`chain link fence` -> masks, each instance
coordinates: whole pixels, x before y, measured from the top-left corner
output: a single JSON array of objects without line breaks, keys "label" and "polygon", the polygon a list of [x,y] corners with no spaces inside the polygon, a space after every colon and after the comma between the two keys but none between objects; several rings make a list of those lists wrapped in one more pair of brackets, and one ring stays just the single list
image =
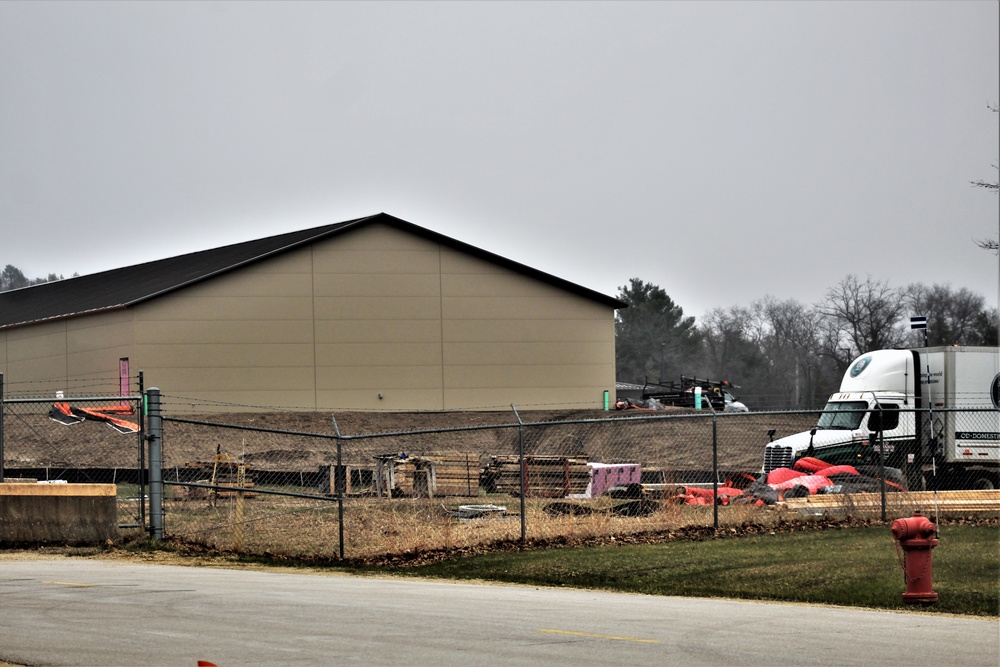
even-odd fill
[{"label": "chain link fence", "polygon": [[[157,474],[147,468],[152,458],[138,397],[4,398],[0,415],[0,472],[8,479],[117,483],[120,526],[146,531],[153,509],[161,517],[163,536],[224,551],[289,558],[350,559],[406,558],[433,551],[470,552],[498,545],[625,539],[646,534],[665,534],[691,526],[725,529],[751,523],[766,525],[830,515],[891,520],[921,510],[926,514],[996,516],[1000,507],[996,458],[1000,413],[992,410],[942,411],[934,415],[938,430],[927,436],[849,438],[851,446],[829,447],[834,429],[811,434],[819,412],[602,411],[598,410],[384,414],[374,413],[239,412],[192,416],[187,401],[163,396]],[[162,483],[161,497],[151,504],[150,478]],[[777,451],[795,440],[812,450]]]},{"label": "chain link fence", "polygon": [[[721,528],[804,520],[820,515],[853,516],[887,520],[912,515],[913,511],[999,514],[1000,492],[970,487],[991,475],[989,466],[967,479],[949,472],[950,491],[932,489],[944,476],[929,477],[919,490],[910,488],[903,468],[887,465],[887,447],[900,447],[891,462],[907,461],[899,443],[864,443],[863,455],[853,454],[856,467],[840,461],[827,475],[798,465],[766,468],[765,453],[770,440],[808,431],[816,424],[817,412],[723,413],[606,412],[568,413],[560,419],[514,410],[509,413],[420,413],[411,415],[412,429],[380,431],[378,412],[353,425],[350,418],[296,413],[245,415],[232,424],[164,417],[165,534],[221,550],[294,557],[372,559],[391,555],[406,558],[433,551],[470,552],[492,545],[606,539],[672,531],[692,526]],[[995,432],[997,413],[981,412],[983,432]],[[300,432],[273,428],[288,423],[301,425]],[[804,460],[822,460],[818,450]]]}]

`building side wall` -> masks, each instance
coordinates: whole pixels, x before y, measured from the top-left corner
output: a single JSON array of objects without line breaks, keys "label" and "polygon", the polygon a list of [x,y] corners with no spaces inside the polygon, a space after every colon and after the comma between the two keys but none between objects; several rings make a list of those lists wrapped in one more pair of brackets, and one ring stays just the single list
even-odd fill
[{"label": "building side wall", "polygon": [[601,406],[604,392],[614,390],[614,322],[611,308],[387,225],[372,225],[249,266],[124,310],[0,332],[0,358],[9,378],[57,378],[50,390],[67,378],[101,371],[114,380],[119,357],[129,357],[133,371],[144,370],[146,385],[159,387],[172,411],[207,411],[206,403],[219,403],[219,410],[277,407],[312,409],[450,410],[461,409]]}]

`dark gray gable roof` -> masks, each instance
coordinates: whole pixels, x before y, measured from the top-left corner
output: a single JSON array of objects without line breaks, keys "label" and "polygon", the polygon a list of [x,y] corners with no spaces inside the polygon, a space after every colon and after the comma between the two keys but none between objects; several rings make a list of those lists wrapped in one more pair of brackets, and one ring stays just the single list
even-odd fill
[{"label": "dark gray gable roof", "polygon": [[624,308],[626,303],[429,230],[384,213],[376,215],[221,247],[131,266],[0,293],[0,329],[129,307],[273,256],[355,229],[377,223],[388,225],[518,272],[613,308]]}]

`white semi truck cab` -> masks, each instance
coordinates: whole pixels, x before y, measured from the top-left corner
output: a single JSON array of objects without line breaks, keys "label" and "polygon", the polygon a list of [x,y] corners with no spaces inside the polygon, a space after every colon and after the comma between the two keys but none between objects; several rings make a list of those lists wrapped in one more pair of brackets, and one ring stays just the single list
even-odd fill
[{"label": "white semi truck cab", "polygon": [[777,439],[765,446],[764,473],[779,467],[791,467],[796,460],[809,455],[835,465],[884,465],[902,470],[910,489],[928,488],[933,481],[940,488],[1000,488],[1000,354],[995,347],[951,346],[947,347],[883,350],[866,353],[854,360],[845,373],[839,391],[830,397],[813,430]]}]

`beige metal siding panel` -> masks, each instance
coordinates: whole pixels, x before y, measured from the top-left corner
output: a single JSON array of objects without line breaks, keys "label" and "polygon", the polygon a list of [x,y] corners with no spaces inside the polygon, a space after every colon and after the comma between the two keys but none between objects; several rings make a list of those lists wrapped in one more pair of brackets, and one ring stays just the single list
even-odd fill
[{"label": "beige metal siding panel", "polygon": [[[309,407],[312,403],[313,366],[304,367],[283,367],[273,366],[221,368],[215,367],[161,368],[156,371],[155,383],[163,392],[165,396],[174,393],[188,397],[193,391],[216,401],[220,400],[240,402],[229,398],[243,392],[252,392],[259,396],[265,396],[269,393],[303,392],[309,395],[308,403],[289,404],[289,407]],[[277,405],[264,402],[257,405]]]},{"label": "beige metal siding panel", "polygon": [[[118,379],[119,375],[118,360],[123,357],[130,357],[132,348],[127,346],[121,346],[95,350],[90,350],[69,354],[66,362],[67,376],[68,380],[81,379],[86,379],[89,386],[87,393],[92,394],[108,394],[116,395],[120,390]],[[130,374],[136,374],[130,370]]]},{"label": "beige metal siding panel", "polygon": [[29,386],[32,393],[38,392],[44,395],[52,393],[50,388],[59,389],[66,389],[67,382],[66,361],[64,355],[52,354],[44,356],[26,359],[13,357],[8,360],[5,381],[8,393],[15,384],[24,383]]},{"label": "beige metal siding panel", "polygon": [[135,324],[136,338],[149,345],[165,345],[198,343],[207,345],[216,344],[311,344],[313,339],[313,326],[309,320],[269,320],[259,325],[249,325],[244,322],[223,321],[158,320],[154,321],[140,321]]},{"label": "beige metal siding panel", "polygon": [[52,358],[58,358],[62,360],[63,366],[65,372],[66,331],[65,321],[57,323],[49,323],[15,329],[8,333],[8,354],[10,363],[29,362]]},{"label": "beige metal siding panel", "polygon": [[311,367],[313,363],[313,346],[309,344],[284,344],[280,345],[238,344],[211,345],[205,344],[176,344],[174,345],[143,345],[139,347],[143,363],[154,368],[170,367],[235,368],[256,368]]},{"label": "beige metal siding panel", "polygon": [[550,285],[544,284],[525,276],[487,266],[482,273],[442,273],[441,279],[442,293],[450,297],[537,297],[562,298],[565,293]]},{"label": "beige metal siding panel", "polygon": [[[163,397],[165,415],[178,416],[187,414],[245,412],[259,413],[285,409],[310,411],[314,409],[314,390],[300,387],[289,389],[276,389],[258,384],[259,389],[255,389],[251,386],[239,386],[231,384],[226,387],[219,387],[207,390],[185,390],[181,393],[172,394],[164,390]],[[179,379],[172,375],[165,375],[165,386],[178,386]]]},{"label": "beige metal siding panel", "polygon": [[449,343],[446,348],[446,364],[450,366],[483,365],[497,365],[510,364],[512,359],[518,364],[545,364],[551,366],[590,365],[601,358],[606,349],[606,345],[598,342],[582,343],[565,341],[559,342],[515,342],[507,341],[502,344],[476,343]]},{"label": "beige metal siding panel", "polygon": [[319,391],[352,390],[371,390],[388,392],[395,389],[418,389],[436,391],[435,398],[440,401],[441,373],[439,366],[413,366],[399,367],[398,366],[353,366],[321,367],[317,368],[317,387]]},{"label": "beige metal siding panel", "polygon": [[509,269],[490,263],[471,255],[447,248],[441,248],[441,271],[443,276],[455,274],[509,276],[519,275]]},{"label": "beige metal siding panel", "polygon": [[224,296],[202,297],[190,296],[179,293],[136,309],[136,321],[148,321],[171,320],[175,321],[226,320],[237,322],[241,327],[252,321],[266,322],[273,320],[310,320],[312,316],[312,301],[309,296],[261,297],[230,297]]},{"label": "beige metal siding panel", "polygon": [[[594,342],[608,344],[609,319],[606,315],[603,319],[529,320],[447,320],[442,325],[444,339],[454,343],[477,342],[484,344],[503,342]],[[613,322],[610,330],[613,337]]]},{"label": "beige metal siding panel", "polygon": [[332,343],[426,343],[431,342],[440,344],[441,336],[441,325],[438,319],[412,320],[328,320],[316,321],[315,339],[317,344]]},{"label": "beige metal siding panel", "polygon": [[437,276],[439,266],[437,252],[431,247],[417,250],[358,249],[350,251],[342,250],[325,251],[317,248],[316,257],[316,276],[325,274],[346,275],[398,274],[427,275]]},{"label": "beige metal siding panel", "polygon": [[588,310],[581,311],[580,304],[572,298],[532,297],[512,297],[443,297],[442,302],[443,319],[448,320],[484,319],[491,320],[566,320],[580,319],[582,313],[585,317]]},{"label": "beige metal siding panel", "polygon": [[371,410],[394,411],[435,410],[441,409],[440,392],[430,393],[422,388],[414,390],[396,388],[383,392],[383,398],[379,400],[377,390],[362,391],[351,389],[329,390],[318,390],[317,395],[317,405],[342,410]]},{"label": "beige metal siding panel", "polygon": [[438,320],[440,316],[440,300],[435,297],[406,297],[385,296],[381,297],[361,298],[344,297],[334,298],[315,298],[315,311],[317,320],[429,320]]},{"label": "beige metal siding panel", "polygon": [[513,402],[534,403],[548,407],[574,407],[603,404],[603,392],[614,390],[614,326],[612,309],[531,278],[460,253],[442,252],[442,321],[444,356],[445,407],[452,409],[471,409]]},{"label": "beige metal siding panel", "polygon": [[[519,387],[507,389],[474,389],[467,388],[446,390],[443,397],[450,410],[500,410],[513,404],[520,411],[529,411],[533,409],[568,409],[603,408],[603,393],[607,388],[601,385],[564,388],[541,388]],[[614,402],[614,396],[612,392],[609,399]]]},{"label": "beige metal siding panel", "polygon": [[133,329],[130,317],[126,318],[121,317],[116,314],[111,314],[107,321],[101,316],[92,316],[85,318],[88,322],[89,326],[74,326],[78,321],[71,320],[67,323],[66,342],[67,350],[70,355],[93,351],[118,350],[123,353],[119,356],[127,356],[127,352],[133,341]]},{"label": "beige metal siding panel", "polygon": [[449,389],[500,388],[548,388],[585,386],[593,383],[594,375],[606,369],[600,364],[589,365],[525,364],[508,363],[504,365],[484,365],[446,366],[444,374],[445,386]]},{"label": "beige metal siding panel", "polygon": [[398,343],[394,344],[372,343],[342,343],[316,345],[316,362],[318,367],[327,367],[350,366],[354,367],[375,366],[395,366],[399,367],[420,366],[441,366],[441,346],[435,342],[429,343]]},{"label": "beige metal siding panel", "polygon": [[438,297],[440,284],[437,274],[420,273],[386,272],[380,270],[379,272],[359,273],[339,273],[323,275],[317,274],[315,293],[317,297],[378,298],[390,295],[394,297]]}]

